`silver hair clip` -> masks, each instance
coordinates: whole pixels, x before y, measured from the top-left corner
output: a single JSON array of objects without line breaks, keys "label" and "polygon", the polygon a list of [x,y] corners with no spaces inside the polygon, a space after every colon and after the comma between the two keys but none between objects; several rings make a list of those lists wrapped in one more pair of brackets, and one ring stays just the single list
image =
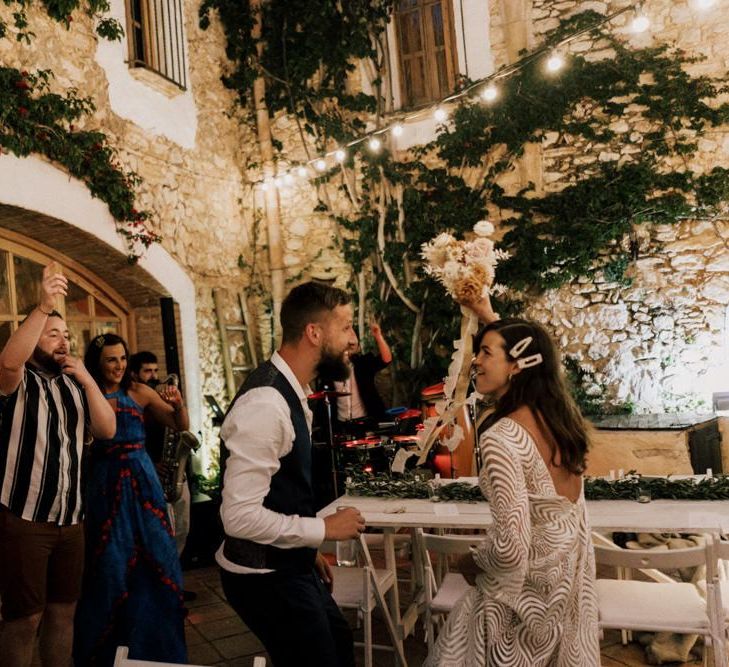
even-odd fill
[{"label": "silver hair clip", "polygon": [[516,360],[516,364],[520,369],[524,369],[536,366],[542,363],[543,359],[542,355],[539,353],[535,353],[535,354]]},{"label": "silver hair clip", "polygon": [[524,338],[518,342],[509,350],[509,354],[512,358],[517,359],[526,349],[534,339],[530,336]]}]

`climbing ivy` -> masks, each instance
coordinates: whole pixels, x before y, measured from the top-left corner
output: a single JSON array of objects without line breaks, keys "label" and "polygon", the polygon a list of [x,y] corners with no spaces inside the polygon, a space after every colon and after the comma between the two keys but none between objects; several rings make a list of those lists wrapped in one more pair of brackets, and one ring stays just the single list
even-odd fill
[{"label": "climbing ivy", "polygon": [[50,91],[51,72],[47,70],[29,72],[0,66],[0,149],[23,158],[35,152],[65,167],[70,174],[85,183],[93,195],[106,203],[117,224],[117,231],[127,240],[130,262],[137,261],[139,244],[145,248],[161,239],[145,225],[151,214],[135,209],[135,190],[141,183],[139,176],[122,168],[115,150],[102,132],[80,130],[73,124],[94,111],[93,102],[72,89],[61,95]]},{"label": "climbing ivy", "polygon": [[[498,245],[512,256],[498,268],[497,279],[511,290],[500,306],[503,311],[517,312],[532,295],[601,272],[620,283],[631,260],[623,242],[635,226],[713,215],[729,198],[729,170],[719,167],[702,176],[690,168],[700,135],[709,128],[729,121],[729,105],[717,101],[728,89],[726,80],[692,75],[688,69],[699,59],[667,45],[633,49],[612,36],[601,15],[590,10],[563,20],[537,51],[525,54],[518,71],[500,80],[500,99],[490,106],[473,96],[460,100],[432,142],[403,154],[369,153],[361,143],[342,166],[316,179],[320,210],[329,213],[339,228],[339,244],[354,273],[367,275],[367,302],[394,338],[396,369],[405,387],[413,389],[443,376],[459,318],[457,310],[422,270],[419,261],[420,244],[443,230],[462,235],[496,206],[501,212],[502,239]],[[297,119],[318,150],[329,150],[379,123],[384,109],[382,38],[393,2],[332,3],[327,0],[269,0],[263,8],[263,56],[259,64],[250,32],[252,19],[247,0],[204,0],[200,20],[204,28],[216,9],[226,32],[233,70],[224,83],[237,91],[241,105],[249,104],[253,79],[265,75],[270,112],[284,111]],[[595,156],[581,165],[566,161],[563,188],[544,192],[532,184],[516,194],[507,193],[498,183],[515,168],[529,143],[557,148],[572,147],[573,156]],[[550,46],[577,32],[611,56],[598,61],[573,52],[566,68],[557,75],[545,75],[542,54]],[[371,62],[373,95],[353,95],[347,80],[358,58]],[[352,205],[333,205],[327,190],[337,187]]]}]

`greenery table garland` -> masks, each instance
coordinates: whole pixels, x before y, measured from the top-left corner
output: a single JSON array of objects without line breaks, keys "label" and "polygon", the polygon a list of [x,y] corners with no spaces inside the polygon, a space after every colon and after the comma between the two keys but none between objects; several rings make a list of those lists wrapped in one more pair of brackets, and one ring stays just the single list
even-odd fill
[{"label": "greenery table garland", "polygon": [[[649,493],[651,499],[694,500],[729,500],[729,476],[721,475],[701,480],[691,479],[672,479],[668,477],[644,477],[632,472],[622,479],[612,481],[601,478],[585,478],[585,495],[588,500],[636,500],[638,496]],[[404,475],[392,476],[385,474],[373,475],[356,471],[350,471],[346,486],[348,495],[404,499],[429,499],[442,502],[482,502],[486,500],[479,487],[465,482],[437,483],[426,474],[408,473]]]}]

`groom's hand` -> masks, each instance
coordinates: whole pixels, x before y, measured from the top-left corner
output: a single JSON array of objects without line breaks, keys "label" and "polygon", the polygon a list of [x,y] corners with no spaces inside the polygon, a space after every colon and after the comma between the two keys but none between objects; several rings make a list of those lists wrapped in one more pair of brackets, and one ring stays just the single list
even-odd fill
[{"label": "groom's hand", "polygon": [[337,541],[356,538],[364,531],[365,525],[365,521],[359,510],[353,507],[345,507],[324,518],[325,526],[325,539]]}]

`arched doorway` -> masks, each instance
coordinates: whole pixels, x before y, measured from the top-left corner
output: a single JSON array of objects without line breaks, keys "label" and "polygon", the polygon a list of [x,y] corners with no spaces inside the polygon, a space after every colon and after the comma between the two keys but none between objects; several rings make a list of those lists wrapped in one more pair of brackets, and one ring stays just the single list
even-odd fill
[{"label": "arched doorway", "polygon": [[89,341],[98,334],[114,332],[129,340],[131,347],[135,346],[134,328],[128,303],[111,287],[69,257],[31,240],[0,228],[0,349],[4,346],[10,335],[37,304],[43,267],[54,261],[58,263],[69,280],[69,294],[57,303],[57,309],[67,321],[71,335],[71,352],[77,356],[83,356]]}]

